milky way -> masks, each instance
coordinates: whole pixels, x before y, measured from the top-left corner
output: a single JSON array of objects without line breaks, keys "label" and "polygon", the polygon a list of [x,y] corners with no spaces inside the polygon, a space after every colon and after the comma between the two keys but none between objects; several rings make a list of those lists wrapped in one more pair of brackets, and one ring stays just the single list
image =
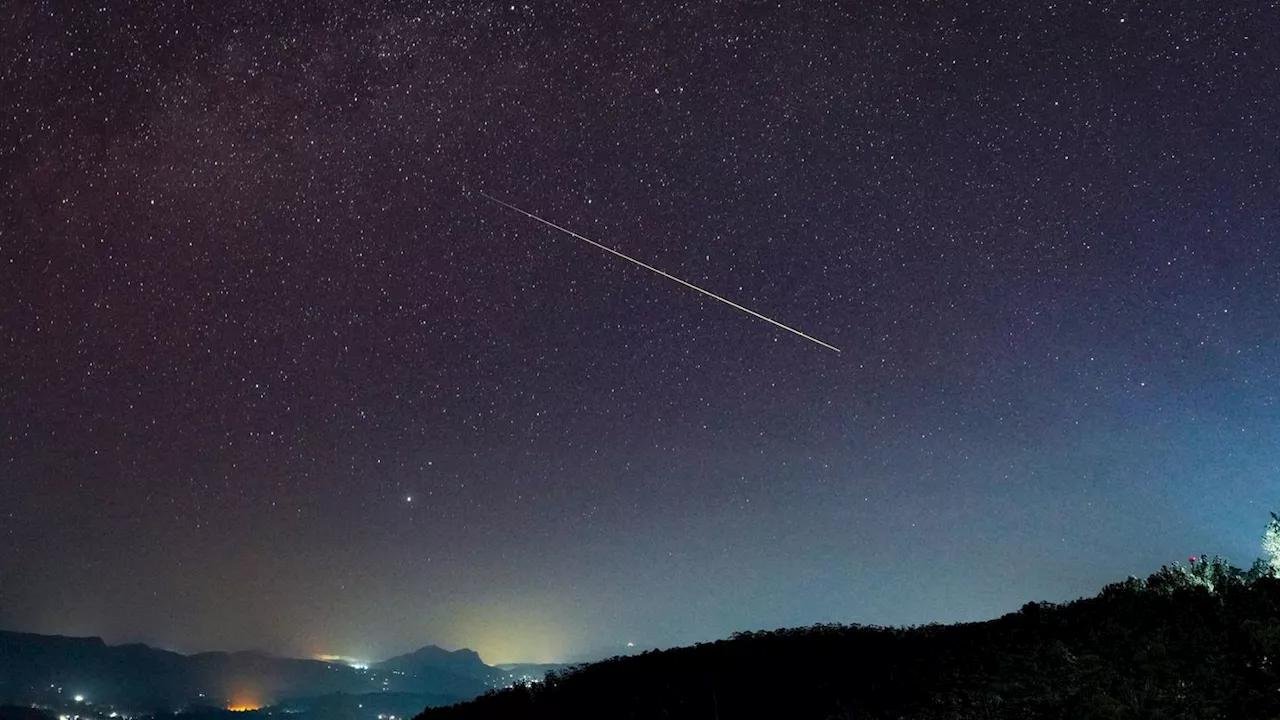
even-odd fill
[{"label": "milky way", "polygon": [[[704,640],[742,630],[829,621],[891,624],[987,618],[1034,600],[1066,600],[1194,552],[1250,562],[1280,482],[1280,10],[1260,3],[988,3],[957,8],[921,3],[318,3],[227,0],[215,3],[11,2],[0,43],[0,423],[0,624],[7,629],[95,635],[186,650],[259,647],[282,653],[382,657],[427,643],[475,647],[487,661],[568,659]],[[735,312],[461,191],[480,188],[842,348],[838,355]]]}]

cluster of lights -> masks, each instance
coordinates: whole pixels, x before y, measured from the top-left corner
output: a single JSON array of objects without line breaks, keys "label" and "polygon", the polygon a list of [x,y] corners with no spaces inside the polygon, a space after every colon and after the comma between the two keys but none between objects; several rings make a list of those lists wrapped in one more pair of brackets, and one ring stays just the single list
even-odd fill
[{"label": "cluster of lights", "polygon": [[544,678],[525,674],[518,677],[511,675],[507,676],[507,682],[499,686],[502,689],[509,689],[518,685],[536,685],[544,681]]},{"label": "cluster of lights", "polygon": [[[83,716],[79,714],[61,714],[57,716],[59,720],[91,720],[95,717],[102,717],[93,715]],[[130,717],[127,715],[122,715],[116,711],[112,711],[105,716],[114,720],[126,719]]]},{"label": "cluster of lights", "polygon": [[[110,704],[100,704],[95,706],[85,694],[81,693],[70,694],[68,701],[83,706],[84,710],[74,710],[56,715],[58,720],[131,720],[131,716],[112,709]],[[48,688],[61,695],[65,692],[70,692],[55,683],[50,683]],[[34,702],[30,707],[37,709],[53,710],[54,708]]]}]

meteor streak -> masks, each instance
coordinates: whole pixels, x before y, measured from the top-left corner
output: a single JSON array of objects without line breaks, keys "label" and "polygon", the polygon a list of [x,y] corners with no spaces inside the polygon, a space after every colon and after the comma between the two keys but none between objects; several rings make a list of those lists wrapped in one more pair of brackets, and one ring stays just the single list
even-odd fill
[{"label": "meteor streak", "polygon": [[709,297],[794,334],[837,353],[841,352],[838,348],[766,316],[641,261],[580,234],[549,221],[513,205],[482,192],[478,192],[482,197],[519,213],[538,222],[560,231],[612,254]]}]

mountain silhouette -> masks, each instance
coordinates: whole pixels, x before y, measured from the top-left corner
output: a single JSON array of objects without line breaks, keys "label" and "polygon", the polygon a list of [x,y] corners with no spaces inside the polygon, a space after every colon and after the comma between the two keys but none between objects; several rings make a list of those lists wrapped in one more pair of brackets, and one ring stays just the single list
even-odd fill
[{"label": "mountain silhouette", "polygon": [[175,712],[191,707],[254,708],[307,697],[388,693],[406,693],[428,697],[437,705],[474,698],[506,674],[484,664],[473,650],[448,651],[430,646],[365,669],[315,660],[280,657],[261,652],[209,652],[185,655],[140,644],[113,646],[96,637],[81,638],[0,631],[0,704],[66,707],[79,694],[89,703],[134,713]]}]

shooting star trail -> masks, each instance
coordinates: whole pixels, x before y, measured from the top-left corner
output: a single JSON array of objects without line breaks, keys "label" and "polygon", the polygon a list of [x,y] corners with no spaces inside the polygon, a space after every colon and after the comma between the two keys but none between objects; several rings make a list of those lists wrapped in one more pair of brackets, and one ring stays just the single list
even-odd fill
[{"label": "shooting star trail", "polygon": [[807,334],[675,276],[573,231],[556,224],[506,202],[482,192],[476,192],[482,197],[519,213],[529,218],[581,240],[641,267],[680,284],[727,305],[835,352],[840,353],[839,348],[817,339]]}]

